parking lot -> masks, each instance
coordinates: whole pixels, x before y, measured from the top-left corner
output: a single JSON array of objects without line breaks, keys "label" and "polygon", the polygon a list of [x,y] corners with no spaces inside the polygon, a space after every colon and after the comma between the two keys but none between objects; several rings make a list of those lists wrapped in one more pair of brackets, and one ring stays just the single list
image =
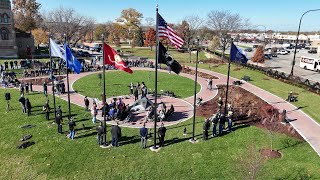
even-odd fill
[{"label": "parking lot", "polygon": [[[311,54],[307,52],[309,50],[302,49],[298,49],[296,55],[296,62],[294,68],[293,75],[301,77],[305,79],[308,79],[315,82],[320,82],[320,73],[314,71],[302,69],[299,65],[300,61],[300,57],[303,56],[315,58],[320,58],[315,54]],[[290,74],[291,71],[294,52],[294,49],[289,49],[290,53],[286,55],[278,55],[278,57],[274,57],[270,60],[265,60],[265,65],[266,67],[270,67],[275,70],[286,73],[286,74]],[[247,55],[249,59],[251,59],[254,53],[254,51],[250,52],[246,52]],[[243,43],[245,44],[239,43],[239,45],[251,47],[253,46],[253,44]],[[274,44],[273,43],[271,47],[282,47],[281,43],[276,45]],[[266,47],[270,47],[269,43]]]}]

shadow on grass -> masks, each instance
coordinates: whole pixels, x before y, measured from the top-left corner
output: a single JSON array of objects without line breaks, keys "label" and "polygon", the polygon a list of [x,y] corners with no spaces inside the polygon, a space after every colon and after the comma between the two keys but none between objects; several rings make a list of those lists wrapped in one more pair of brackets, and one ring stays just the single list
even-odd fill
[{"label": "shadow on grass", "polygon": [[140,137],[138,136],[124,136],[120,138],[120,140],[119,145],[124,146],[122,145],[130,144],[134,144],[140,142]]}]

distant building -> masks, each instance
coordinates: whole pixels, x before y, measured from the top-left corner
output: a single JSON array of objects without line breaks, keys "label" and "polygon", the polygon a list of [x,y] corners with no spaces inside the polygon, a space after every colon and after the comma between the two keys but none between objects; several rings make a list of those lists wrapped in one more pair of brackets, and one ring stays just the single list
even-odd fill
[{"label": "distant building", "polygon": [[0,57],[11,58],[16,58],[17,56],[17,52],[18,50],[16,44],[16,36],[14,28],[13,14],[11,10],[11,4],[10,0],[0,0]]}]

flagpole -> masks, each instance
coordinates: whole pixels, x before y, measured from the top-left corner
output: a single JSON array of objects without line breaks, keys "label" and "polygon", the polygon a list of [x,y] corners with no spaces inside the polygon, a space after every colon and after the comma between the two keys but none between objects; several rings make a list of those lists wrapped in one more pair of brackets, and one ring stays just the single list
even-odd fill
[{"label": "flagpole", "polygon": [[[67,73],[66,71],[67,79],[67,87],[68,95],[67,93],[68,97],[68,119],[70,122],[71,118],[71,112],[70,97],[70,93],[69,84],[69,80],[68,65],[68,60],[66,57],[66,69]],[[64,34],[65,45],[67,46],[68,45],[67,42],[66,38],[66,34]]]},{"label": "flagpole", "polygon": [[154,114],[155,118],[154,123],[154,142],[153,149],[157,149],[156,142],[156,136],[157,120],[158,120],[157,113],[157,101],[158,89],[157,85],[158,75],[158,65],[159,47],[159,43],[158,26],[158,20],[159,22],[158,15],[158,3],[156,6],[156,54],[155,71],[155,91],[154,96],[155,94],[154,106],[155,104],[153,111],[154,109]]},{"label": "flagpole", "polygon": [[105,112],[106,108],[105,106],[106,104],[106,93],[105,76],[105,62],[104,58],[105,60],[104,45],[104,34],[100,35],[102,36],[102,52],[103,58],[102,56],[103,62],[103,68],[102,66],[103,70],[103,95],[102,99],[103,105],[103,114],[104,114],[103,118],[104,134],[104,141],[103,145],[106,146],[107,146],[107,142],[106,127],[107,129],[106,124],[106,110]]},{"label": "flagpole", "polygon": [[198,62],[199,46],[199,37],[197,37],[197,43],[198,41],[197,47],[196,62],[196,69],[195,76],[194,91],[194,97],[193,112],[193,126],[192,139],[190,141],[191,143],[195,143],[196,139],[195,141],[195,127],[196,111],[196,100],[197,88],[197,84],[198,68]]},{"label": "flagpole", "polygon": [[[227,115],[227,109],[228,95],[229,84],[230,72],[231,57],[231,52],[229,56],[228,69],[227,82],[226,93],[225,106],[225,110],[224,115],[225,115],[224,117],[228,116]],[[233,42],[232,40],[231,43],[231,47],[233,43]]]},{"label": "flagpole", "polygon": [[51,47],[50,41],[51,35],[49,31],[49,50],[50,62],[50,66],[51,76],[52,80],[51,78],[53,95],[54,109],[54,116],[56,120],[56,108],[55,93],[55,89],[54,84],[53,73],[54,75],[52,67],[52,62]]}]

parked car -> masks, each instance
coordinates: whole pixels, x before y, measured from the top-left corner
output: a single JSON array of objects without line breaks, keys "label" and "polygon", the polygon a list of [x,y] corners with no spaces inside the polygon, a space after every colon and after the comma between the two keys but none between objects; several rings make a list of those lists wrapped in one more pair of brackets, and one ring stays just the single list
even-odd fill
[{"label": "parked car", "polygon": [[252,52],[252,48],[247,48],[243,51],[249,52]]},{"label": "parked car", "polygon": [[277,54],[282,55],[287,55],[288,53],[288,51],[284,50],[279,50],[277,53]]},{"label": "parked car", "polygon": [[90,53],[85,51],[83,53],[83,57],[90,57]]},{"label": "parked car", "polygon": [[317,50],[316,49],[312,49],[308,51],[308,53],[315,54],[317,53]]},{"label": "parked car", "polygon": [[264,58],[266,59],[270,59],[268,60],[272,59],[271,54],[264,54]]},{"label": "parked car", "polygon": [[305,46],[304,49],[309,50],[310,50],[310,47],[309,46]]}]

